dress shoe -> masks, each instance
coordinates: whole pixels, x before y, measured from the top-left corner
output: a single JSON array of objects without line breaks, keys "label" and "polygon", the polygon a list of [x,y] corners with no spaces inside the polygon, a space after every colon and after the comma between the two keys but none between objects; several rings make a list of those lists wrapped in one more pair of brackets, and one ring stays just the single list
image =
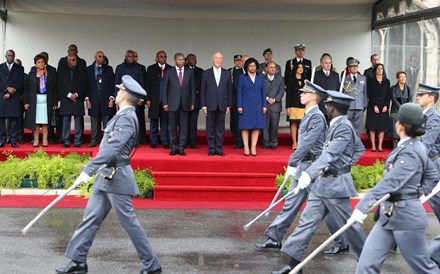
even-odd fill
[{"label": "dress shoe", "polygon": [[92,148],[97,146],[97,143],[95,142],[91,142],[88,146],[88,148]]},{"label": "dress shoe", "polygon": [[169,154],[171,156],[175,156],[176,154],[176,150],[171,150]]},{"label": "dress shoe", "polygon": [[79,144],[75,144],[74,147],[79,148],[81,148],[81,145]]},{"label": "dress shoe", "polygon": [[65,148],[69,148],[70,146],[70,144],[64,143],[63,147]]},{"label": "dress shoe", "polygon": [[163,145],[164,150],[165,149],[169,149],[170,147],[170,145]]},{"label": "dress shoe", "polygon": [[162,271],[160,267],[159,269],[157,269],[153,271],[141,270],[140,274],[158,274],[162,273]]},{"label": "dress shoe", "polygon": [[225,154],[221,151],[222,152],[217,152],[216,154],[220,156],[225,156]]},{"label": "dress shoe", "polygon": [[272,145],[271,148],[272,150],[276,150],[277,148],[277,146],[276,145]]},{"label": "dress shoe", "polygon": [[216,154],[214,152],[210,152],[209,151],[208,156],[214,156]]},{"label": "dress shoe", "polygon": [[340,247],[333,247],[328,250],[325,250],[324,253],[326,255],[333,255],[343,253],[347,253],[349,251],[349,247],[347,246],[344,246]]},{"label": "dress shoe", "polygon": [[178,154],[182,156],[186,156],[186,154],[184,150],[182,149],[178,151]]},{"label": "dress shoe", "polygon": [[86,273],[88,272],[88,268],[86,263],[77,262],[73,261],[70,261],[65,267],[56,269],[56,273]]},{"label": "dress shoe", "polygon": [[[271,274],[286,274],[290,273],[293,269],[295,267],[290,266],[289,264],[285,264],[283,267],[276,271],[271,272]],[[297,273],[302,273],[302,271],[301,271]]]},{"label": "dress shoe", "polygon": [[18,148],[18,145],[16,143],[12,143],[11,146],[13,148]]},{"label": "dress shoe", "polygon": [[0,146],[1,148],[5,146],[6,145],[2,142],[1,141]]},{"label": "dress shoe", "polygon": [[51,144],[55,144],[55,141],[53,139],[49,139],[48,142]]},{"label": "dress shoe", "polygon": [[265,242],[256,244],[256,248],[262,250],[280,250],[282,246],[281,242],[278,242],[274,241],[270,238],[268,238]]},{"label": "dress shoe", "polygon": [[197,147],[195,142],[191,142],[189,145],[190,148],[192,149],[196,149]]},{"label": "dress shoe", "polygon": [[157,145],[155,144],[150,144],[150,146],[149,147],[153,149],[155,149]]}]

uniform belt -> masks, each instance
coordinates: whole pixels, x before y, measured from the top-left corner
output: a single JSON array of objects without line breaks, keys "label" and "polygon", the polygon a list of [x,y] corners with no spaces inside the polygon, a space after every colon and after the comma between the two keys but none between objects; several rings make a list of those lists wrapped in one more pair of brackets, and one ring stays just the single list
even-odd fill
[{"label": "uniform belt", "polygon": [[392,202],[395,202],[412,199],[416,199],[420,197],[421,196],[418,192],[416,193],[397,193],[391,194],[390,198],[386,201]]},{"label": "uniform belt", "polygon": [[325,177],[336,177],[343,174],[349,173],[351,170],[351,166],[345,166],[339,169],[334,168],[330,168],[325,171],[324,172],[322,176]]},{"label": "uniform belt", "polygon": [[130,165],[130,159],[120,159],[122,160],[118,160],[110,161],[107,165],[110,167],[116,168],[119,167]]},{"label": "uniform belt", "polygon": [[301,162],[305,162],[312,163],[320,156],[313,154],[315,153],[308,152],[301,161]]}]

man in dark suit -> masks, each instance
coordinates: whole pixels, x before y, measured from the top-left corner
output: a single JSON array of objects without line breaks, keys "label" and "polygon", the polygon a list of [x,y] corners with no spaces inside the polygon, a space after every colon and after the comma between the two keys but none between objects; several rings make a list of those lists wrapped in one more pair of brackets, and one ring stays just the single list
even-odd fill
[{"label": "man in dark suit", "polygon": [[[333,70],[332,60],[332,56],[328,53],[324,53],[320,59],[321,69],[315,72],[315,74],[313,82],[325,90],[334,90],[339,91],[340,85],[339,74]],[[320,102],[319,105],[320,110],[325,114],[326,110],[323,102]]]},{"label": "man in dark suit", "polygon": [[309,80],[311,79],[312,65],[311,61],[305,58],[304,59],[305,50],[306,46],[305,45],[300,43],[300,44],[295,45],[295,58],[291,59],[286,62],[285,71],[285,75],[284,79],[286,80],[290,76],[294,77],[296,72],[292,71],[296,64],[301,63],[304,65],[304,72],[305,78]]},{"label": "man in dark suit", "polygon": [[[144,82],[144,78],[145,74],[144,70],[145,68],[135,62],[135,55],[133,50],[127,50],[125,54],[124,62],[120,64],[116,67],[115,74],[115,78],[114,83],[122,83],[122,75],[129,75],[138,82],[143,89],[145,87]],[[145,102],[141,99],[136,106],[136,113],[138,118],[139,124],[139,144],[146,144],[145,109]],[[117,91],[115,88],[115,94]]]},{"label": "man in dark suit", "polygon": [[68,55],[65,57],[63,57],[59,60],[57,70],[59,71],[61,67],[68,67],[68,60],[67,60],[69,55],[73,55],[76,56],[77,62],[77,69],[83,69],[85,70],[87,66],[86,63],[86,61],[78,56],[78,49],[76,45],[74,44],[72,44],[68,46],[68,50],[67,51]]},{"label": "man in dark suit", "polygon": [[189,147],[194,149],[196,148],[197,134],[197,125],[198,121],[199,111],[201,107],[201,101],[200,94],[203,71],[201,68],[196,66],[197,62],[197,58],[193,53],[187,55],[186,62],[187,65],[192,71],[193,69],[195,88],[195,103],[194,110],[189,113],[188,122],[188,128],[187,143]]},{"label": "man in dark suit", "polygon": [[162,144],[165,149],[169,148],[168,121],[168,113],[163,109],[161,92],[160,90],[161,82],[167,69],[171,68],[173,67],[166,63],[167,59],[167,55],[165,51],[161,50],[156,53],[156,62],[147,68],[145,84],[146,82],[147,97],[146,102],[148,109],[148,118],[150,118],[150,148],[156,148],[158,141],[158,137],[159,125],[160,127],[160,139]]},{"label": "man in dark suit", "polygon": [[0,102],[0,147],[4,147],[6,140],[6,119],[8,119],[10,124],[10,140],[12,148],[18,148],[16,141],[18,116],[22,115],[21,110],[21,103],[20,99],[23,92],[24,82],[24,68],[20,65],[15,63],[15,52],[10,49],[5,54],[6,61],[7,62],[0,64],[0,91],[1,95]]},{"label": "man in dark suit", "polygon": [[280,112],[282,111],[282,102],[281,100],[285,92],[285,85],[284,78],[276,73],[277,70],[275,62],[269,61],[266,65],[266,74],[264,78],[266,94],[266,100],[268,104],[268,112],[265,114],[266,118],[266,127],[263,131],[263,148],[268,149],[266,148],[276,149],[278,145],[278,132],[280,116]]},{"label": "man in dark suit", "polygon": [[415,94],[416,83],[417,84],[419,80],[418,78],[419,74],[418,62],[418,58],[417,55],[413,54],[410,56],[409,63],[409,67],[405,70],[407,77],[407,79],[406,84],[410,87],[410,91],[414,94]]},{"label": "man in dark suit", "polygon": [[115,88],[113,68],[103,63],[105,54],[101,51],[97,51],[94,58],[95,62],[87,68],[88,88],[88,97],[86,97],[86,105],[91,122],[91,141],[88,147],[94,147],[98,145],[99,139],[99,134],[101,130],[101,121],[102,123],[102,128],[105,129],[109,120],[115,112],[114,99],[114,86]]},{"label": "man in dark suit", "polygon": [[169,115],[169,128],[171,148],[170,156],[174,156],[177,153],[182,156],[186,156],[185,150],[188,124],[188,116],[190,111],[194,110],[195,98],[195,88],[193,70],[184,67],[185,61],[185,56],[181,53],[177,53],[174,55],[175,67],[167,70],[164,76],[161,88],[163,96],[162,100],[163,108]]},{"label": "man in dark suit", "polygon": [[238,99],[237,91],[238,81],[241,75],[245,73],[243,66],[242,55],[234,55],[234,67],[229,69],[232,83],[232,95],[230,113],[230,130],[235,142],[235,148],[243,148],[243,143],[241,135],[241,130],[238,129],[238,123],[239,115],[237,107],[237,97]]},{"label": "man in dark suit", "polygon": [[63,66],[59,69],[57,77],[58,96],[60,99],[60,115],[63,119],[62,138],[65,148],[70,147],[70,136],[71,118],[73,115],[75,124],[74,129],[74,146],[78,148],[81,147],[83,127],[83,118],[85,114],[84,101],[87,96],[87,80],[86,71],[77,67],[77,55],[69,55],[67,61],[69,62],[67,67]]},{"label": "man in dark suit", "polygon": [[[379,63],[380,59],[379,55],[377,54],[372,54],[370,57],[371,67],[363,71],[365,72],[363,74],[367,79],[372,78],[375,76],[374,73],[374,69],[373,69],[375,64]],[[385,71],[385,68],[384,70],[383,77],[387,78]]]},{"label": "man in dark suit", "polygon": [[213,54],[213,67],[204,71],[202,79],[201,94],[201,102],[203,111],[207,117],[206,124],[208,147],[208,155],[213,156],[216,154],[220,156],[226,156],[223,152],[222,147],[224,137],[225,123],[225,115],[229,113],[232,99],[232,84],[230,74],[227,70],[221,67],[223,59],[223,55],[219,52]]}]

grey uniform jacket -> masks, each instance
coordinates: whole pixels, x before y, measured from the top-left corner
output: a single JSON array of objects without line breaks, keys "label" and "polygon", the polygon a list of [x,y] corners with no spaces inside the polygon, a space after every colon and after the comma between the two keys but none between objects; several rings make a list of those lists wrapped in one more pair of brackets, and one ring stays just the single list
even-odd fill
[{"label": "grey uniform jacket", "polygon": [[438,113],[433,106],[427,110],[425,114],[427,117],[427,121],[425,125],[426,132],[421,139],[423,143],[426,147],[428,152],[429,157],[434,161],[440,170],[440,164],[439,159],[436,159],[440,150],[440,117]]},{"label": "grey uniform jacket", "polygon": [[368,102],[367,91],[367,84],[366,77],[362,75],[356,75],[356,84],[351,77],[351,73],[344,78],[343,84],[343,89],[344,93],[356,99],[350,103],[350,110],[364,110],[367,106]]},{"label": "grey uniform jacket", "polygon": [[339,175],[335,177],[331,176],[320,176],[325,169],[329,169],[338,171],[345,167],[354,165],[360,158],[366,149],[357,135],[356,135],[352,126],[345,115],[335,118],[337,119],[329,128],[321,156],[306,170],[311,179],[316,179],[312,186],[311,191],[315,196],[325,198],[339,198],[354,197],[358,195],[353,183],[353,180],[350,172]]},{"label": "grey uniform jacket", "polygon": [[129,161],[130,154],[136,142],[137,134],[138,122],[135,111],[135,107],[127,107],[117,113],[108,123],[103,136],[98,155],[94,158],[81,170],[91,176],[95,174],[97,175],[94,182],[94,188],[102,191],[119,194],[134,195],[138,195],[139,191],[135,181],[133,171],[130,165],[123,165],[116,168],[116,172],[111,180],[104,178],[112,173],[112,168],[107,166],[97,173],[98,169],[105,164],[126,162]]},{"label": "grey uniform jacket", "polygon": [[[383,180],[376,185],[358,204],[356,208],[367,214],[367,209],[378,200],[388,193],[401,194],[416,193],[421,186],[422,180],[423,170],[426,169],[424,182],[426,183],[438,180],[438,174],[432,162],[428,159],[426,150],[421,142],[416,138],[411,138],[406,140],[392,151],[386,160]],[[391,217],[388,217],[384,214],[390,210],[391,203],[387,201],[382,204],[379,221],[385,229],[404,230],[409,230],[424,229],[427,225],[427,217],[423,206],[418,198],[414,198],[397,202],[393,210]]]},{"label": "grey uniform jacket", "polygon": [[281,112],[282,108],[282,104],[281,100],[284,94],[285,88],[284,78],[283,77],[276,74],[275,74],[273,79],[271,82],[266,74],[264,77],[264,81],[266,90],[266,96],[270,98],[273,98],[277,101],[272,105],[268,104],[268,108],[273,112]]},{"label": "grey uniform jacket", "polygon": [[304,116],[300,123],[298,133],[298,147],[295,151],[290,157],[288,162],[289,166],[297,167],[297,172],[295,176],[295,180],[299,178],[302,170],[306,169],[311,163],[311,161],[304,161],[309,155],[313,155],[316,160],[321,154],[325,138],[325,134],[327,126],[325,117],[317,105],[310,109]]}]

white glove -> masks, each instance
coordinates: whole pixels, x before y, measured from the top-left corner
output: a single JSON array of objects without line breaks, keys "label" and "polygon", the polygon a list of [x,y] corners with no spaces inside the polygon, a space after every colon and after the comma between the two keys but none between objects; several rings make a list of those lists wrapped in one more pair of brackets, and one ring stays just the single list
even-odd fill
[{"label": "white glove", "polygon": [[297,168],[296,167],[288,166],[285,173],[285,177],[289,176],[294,177],[296,173]]},{"label": "white glove", "polygon": [[311,182],[311,178],[310,177],[306,172],[302,171],[300,178],[298,180],[298,186],[300,189],[304,189],[309,186]]},{"label": "white glove", "polygon": [[75,180],[74,184],[80,184],[78,185],[85,183],[89,181],[91,177],[86,173],[85,172],[81,172],[77,179]]},{"label": "white glove", "polygon": [[347,224],[350,220],[350,219],[362,224],[367,217],[367,214],[365,214],[361,211],[359,209],[355,209],[352,214],[350,218],[347,220]]}]

